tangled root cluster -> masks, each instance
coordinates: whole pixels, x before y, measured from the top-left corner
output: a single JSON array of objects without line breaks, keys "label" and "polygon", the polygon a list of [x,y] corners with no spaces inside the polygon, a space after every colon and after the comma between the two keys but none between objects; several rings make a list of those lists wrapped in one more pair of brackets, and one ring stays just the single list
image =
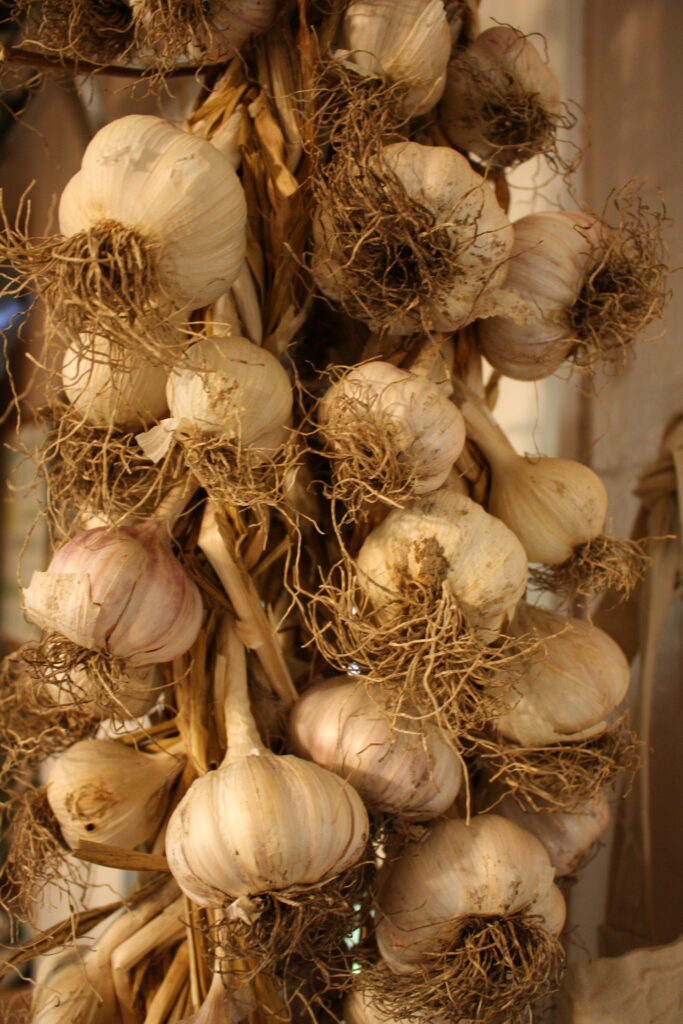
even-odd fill
[{"label": "tangled root cluster", "polygon": [[577,742],[531,748],[516,746],[501,739],[482,739],[479,754],[487,776],[513,796],[523,809],[533,811],[577,811],[581,805],[596,798],[602,789],[621,773],[631,778],[637,769],[639,759],[637,735],[628,727],[628,716],[624,715],[608,729],[593,737]]},{"label": "tangled root cluster", "polygon": [[361,974],[361,983],[366,991],[366,1000],[391,1019],[430,1023],[437,1019],[456,1020],[462,1024],[528,1024],[531,1004],[559,989],[564,961],[562,945],[530,915],[521,911],[512,915],[470,916],[460,918],[454,924],[452,937],[446,947],[429,954],[406,975],[395,975],[385,964],[371,966]]},{"label": "tangled root cluster", "polygon": [[504,667],[508,679],[538,642],[501,635],[494,644],[486,644],[469,626],[446,584],[436,592],[430,585],[407,579],[402,598],[385,607],[378,615],[358,589],[352,568],[341,562],[310,598],[305,613],[312,641],[327,662],[340,672],[361,675],[371,694],[375,689],[388,694],[393,713],[409,720],[432,721],[450,733],[461,749],[466,749],[483,729],[505,710],[504,696],[494,682]]},{"label": "tangled root cluster", "polygon": [[667,285],[668,275],[662,232],[666,219],[664,210],[654,210],[645,203],[636,184],[629,184],[613,194],[607,205],[613,209],[613,223],[609,223],[607,210],[602,219],[607,225],[601,241],[591,253],[592,266],[576,302],[569,312],[569,322],[580,340],[572,354],[577,366],[591,367],[598,361],[617,370],[623,367],[631,344],[646,327],[661,317],[668,297]]},{"label": "tangled root cluster", "polygon": [[595,539],[577,547],[570,559],[560,565],[535,567],[529,570],[529,583],[536,588],[550,591],[570,602],[580,597],[588,597],[607,590],[619,595],[625,601],[645,574],[650,560],[644,549],[643,541],[611,536],[601,535]]},{"label": "tangled root cluster", "polygon": [[133,39],[131,8],[124,0],[44,0],[39,4],[32,0],[15,0],[13,14],[18,19],[27,16],[29,37],[28,41],[58,57],[105,64],[124,58],[132,46]]},{"label": "tangled root cluster", "polygon": [[98,427],[88,423],[71,407],[55,403],[52,407],[41,412],[40,418],[48,424],[49,431],[39,450],[34,455],[39,475],[45,482],[45,502],[50,526],[57,537],[71,534],[76,516],[98,516],[111,525],[125,525],[132,518],[141,518],[151,513],[182,476],[182,459],[178,449],[171,449],[161,463],[153,464],[137,443],[135,433],[118,430],[114,427]]}]

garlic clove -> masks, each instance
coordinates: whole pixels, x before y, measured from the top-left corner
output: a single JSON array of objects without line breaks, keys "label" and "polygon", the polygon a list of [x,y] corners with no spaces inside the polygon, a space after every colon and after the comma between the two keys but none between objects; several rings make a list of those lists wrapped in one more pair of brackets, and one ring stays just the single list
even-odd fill
[{"label": "garlic clove", "polygon": [[183,767],[183,760],[166,753],[148,754],[111,740],[86,740],[77,743],[56,758],[50,769],[47,781],[47,799],[68,845],[73,848],[87,840],[132,849],[153,837],[159,829],[165,813],[170,788]]},{"label": "garlic clove", "polygon": [[343,675],[317,684],[308,689],[294,705],[290,714],[288,733],[294,754],[307,758],[348,780],[371,808],[424,821],[443,813],[454,802],[462,782],[462,770],[459,759],[441,731],[429,725],[422,729],[419,722],[391,715],[390,709],[381,707],[382,694],[369,694],[362,685]]},{"label": "garlic clove", "polygon": [[407,88],[401,108],[406,116],[416,116],[432,109],[440,99],[445,85],[446,69],[451,47],[450,31],[442,0],[352,0],[346,9],[342,23],[340,43],[346,52],[335,54],[338,60],[342,57],[367,74],[378,75],[389,82],[403,85]]},{"label": "garlic clove", "polygon": [[521,603],[510,628],[512,634],[543,641],[538,652],[530,655],[522,677],[513,683],[508,698],[509,709],[496,720],[496,727],[501,735],[523,746],[539,746],[576,740],[601,731],[604,721],[624,699],[629,685],[629,665],[619,646],[603,631],[587,621],[559,616],[546,610]]},{"label": "garlic clove", "polygon": [[167,372],[164,367],[134,356],[129,352],[117,352],[107,339],[99,336],[81,336],[79,346],[72,344],[65,352],[61,370],[62,387],[71,405],[88,423],[101,427],[134,428],[162,417],[167,410],[166,393]]},{"label": "garlic clove", "polygon": [[499,520],[485,512],[481,506],[449,487],[443,487],[428,496],[412,502],[402,509],[393,510],[367,537],[357,556],[358,583],[378,610],[391,601],[400,600],[406,578],[418,581],[440,593],[444,584],[449,587],[469,625],[487,640],[493,640],[511,616],[526,587],[527,573],[526,553],[514,534]]}]

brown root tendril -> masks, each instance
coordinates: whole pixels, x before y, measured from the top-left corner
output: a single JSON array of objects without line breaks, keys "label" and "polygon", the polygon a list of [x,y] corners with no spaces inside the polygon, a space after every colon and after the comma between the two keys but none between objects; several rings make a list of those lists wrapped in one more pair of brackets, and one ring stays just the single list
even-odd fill
[{"label": "brown root tendril", "polygon": [[473,915],[460,918],[455,922],[447,948],[429,954],[407,974],[396,975],[383,963],[371,965],[359,976],[368,1001],[391,1019],[430,1023],[437,1019],[457,1020],[461,1024],[529,1024],[531,1004],[559,989],[564,962],[564,953],[558,940],[544,929],[532,916],[522,911],[514,914],[485,916]]},{"label": "brown root tendril", "polygon": [[[223,45],[220,39],[229,25],[225,26],[226,14],[224,10],[225,5],[217,0],[141,0],[136,29],[137,45],[144,51],[151,50],[155,57],[154,70],[162,74],[173,69],[179,60],[187,59],[190,54],[199,65],[222,58],[226,59],[234,54],[236,48]],[[216,15],[224,27],[220,30],[216,24]]]},{"label": "brown root tendril", "polygon": [[402,599],[383,608],[379,618],[357,587],[352,567],[339,563],[310,598],[304,612],[311,640],[328,663],[338,671],[361,676],[371,695],[376,691],[388,695],[393,715],[415,721],[431,721],[448,731],[459,748],[466,748],[480,731],[506,709],[504,694],[494,684],[498,673],[504,666],[508,679],[539,641],[501,635],[494,644],[486,644],[468,627],[454,597],[444,584],[436,590],[428,584],[405,579]]},{"label": "brown root tendril", "polygon": [[570,559],[559,565],[547,565],[529,568],[529,584],[536,588],[551,591],[570,602],[579,597],[589,597],[597,593],[608,590],[621,596],[621,600],[626,600],[645,573],[651,560],[645,551],[644,542],[620,537],[601,535],[593,540],[577,547]]},{"label": "brown root tendril", "polygon": [[617,371],[622,368],[629,353],[629,346],[646,327],[661,317],[668,298],[668,270],[662,232],[666,219],[665,209],[655,210],[646,204],[636,183],[630,183],[611,195],[601,219],[607,223],[608,210],[614,210],[613,223],[609,224],[602,241],[592,252],[592,266],[576,302],[569,312],[570,325],[580,339],[573,353],[574,363],[585,368],[601,362]]},{"label": "brown root tendril", "polygon": [[577,742],[535,747],[520,747],[501,739],[481,739],[479,756],[487,777],[505,788],[524,810],[577,812],[581,805],[594,799],[603,787],[615,779],[617,775],[624,774],[628,783],[637,769],[639,760],[639,744],[635,733],[629,728],[628,713],[624,713],[614,724],[598,735]]},{"label": "brown root tendril", "polygon": [[[59,57],[105,64],[125,57],[132,45],[132,16],[130,6],[123,0],[43,0],[39,5],[33,0],[15,0],[13,14],[18,20],[27,12],[29,16],[29,31],[36,36],[25,41]],[[37,17],[33,19],[33,12],[37,12]]]}]

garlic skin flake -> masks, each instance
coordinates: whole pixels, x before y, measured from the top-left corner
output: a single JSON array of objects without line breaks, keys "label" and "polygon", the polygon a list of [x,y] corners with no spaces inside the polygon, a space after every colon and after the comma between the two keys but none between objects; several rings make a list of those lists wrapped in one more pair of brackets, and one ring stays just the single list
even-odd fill
[{"label": "garlic skin flake", "polygon": [[50,769],[47,784],[47,798],[66,842],[73,849],[86,840],[132,849],[155,836],[164,817],[170,788],[183,767],[184,760],[166,753],[147,754],[113,740],[86,740],[77,743],[56,758]]},{"label": "garlic skin flake", "polygon": [[604,229],[595,216],[578,211],[563,211],[528,215],[513,224],[514,238],[506,285],[517,293],[528,307],[529,315],[524,323],[515,323],[504,313],[478,324],[479,343],[484,356],[500,373],[518,380],[540,380],[554,373],[570,355],[581,340],[570,319],[571,310],[578,301],[583,285],[594,264],[594,252],[604,238]]},{"label": "garlic skin flake", "polygon": [[167,371],[164,367],[133,355],[130,351],[118,351],[106,338],[89,335],[82,337],[78,346],[72,344],[65,352],[61,372],[63,390],[73,409],[89,423],[98,427],[136,428],[163,417],[167,410],[166,391]]},{"label": "garlic skin flake", "polygon": [[362,446],[364,424],[380,433],[386,433],[387,445],[406,466],[406,471],[414,475],[414,492],[420,494],[435,490],[443,484],[465,443],[465,426],[461,413],[436,383],[386,362],[377,360],[353,368],[331,386],[320,401],[318,417],[320,430],[330,447],[341,454],[355,432]]},{"label": "garlic skin flake", "polygon": [[[368,223],[377,225],[361,238],[343,219],[343,213],[335,208],[335,197],[324,199],[314,218],[312,273],[320,290],[374,330],[382,328],[394,334],[409,334],[422,330],[452,331],[479,318],[501,314],[523,320],[527,310],[519,297],[504,285],[513,241],[512,226],[497,201],[492,185],[473,170],[464,156],[447,147],[425,146],[415,142],[398,142],[383,147],[368,167],[353,170],[349,187],[366,197]],[[374,189],[385,180],[380,199],[365,185],[364,172]],[[420,231],[424,241],[415,240]]]},{"label": "garlic skin flake", "polygon": [[442,0],[352,0],[346,9],[342,23],[340,43],[344,50],[335,54],[336,59],[343,58],[367,74],[380,76],[388,82],[403,84],[407,90],[402,105],[405,116],[416,116],[432,109],[440,99],[445,86],[447,65],[451,48],[450,30]]},{"label": "garlic skin flake", "polygon": [[163,524],[152,521],[130,527],[101,527],[79,533],[55,553],[46,572],[35,572],[23,593],[25,617],[46,631],[58,633],[82,647],[105,651],[116,657],[127,659],[132,667],[164,663],[186,652],[196,640],[203,618],[203,604],[198,588],[174,556]]},{"label": "garlic skin flake", "polygon": [[539,153],[552,149],[555,129],[562,117],[563,109],[558,81],[533,44],[520,32],[508,25],[498,25],[484,31],[464,50],[457,51],[449,65],[445,89],[439,112],[441,126],[452,143],[465,151],[472,152],[492,166],[507,167],[524,161]]},{"label": "garlic skin flake", "polygon": [[405,576],[433,587],[439,595],[444,585],[449,588],[469,625],[488,641],[493,640],[510,617],[525,591],[527,579],[527,560],[523,547],[512,532],[499,520],[488,514],[480,505],[449,487],[444,487],[423,498],[410,503],[404,508],[391,511],[384,521],[368,535],[356,559],[359,585],[377,609],[400,598]]},{"label": "garlic skin flake", "polygon": [[530,655],[521,678],[512,685],[508,699],[509,710],[496,719],[495,726],[501,735],[523,746],[541,746],[583,738],[604,728],[606,719],[625,698],[629,683],[629,665],[619,646],[603,631],[587,621],[565,617],[521,602],[509,630],[513,635],[542,640],[540,648]]},{"label": "garlic skin flake", "polygon": [[209,143],[151,115],[128,115],[105,126],[93,137],[83,156],[81,168],[64,188],[59,205],[59,228],[66,237],[100,226],[123,226],[134,230],[153,247],[153,256],[161,290],[155,301],[187,310],[209,304],[230,287],[239,274],[246,249],[246,203],[242,186],[228,159]]},{"label": "garlic skin flake", "polygon": [[605,831],[609,823],[610,809],[606,792],[603,788],[594,799],[578,806],[576,812],[556,811],[533,812],[525,810],[510,796],[506,796],[496,807],[496,812],[537,837],[547,851],[557,877],[575,874],[584,856]]},{"label": "garlic skin flake", "polygon": [[559,934],[564,924],[564,901],[554,882],[554,872],[545,849],[535,837],[498,815],[486,814],[473,817],[469,823],[458,819],[448,819],[435,824],[424,841],[409,844],[402,855],[391,866],[378,894],[381,916],[375,930],[381,957],[395,974],[409,974],[415,970],[426,955],[448,944],[458,932],[458,918],[470,915],[509,915],[524,909],[529,916],[540,915],[541,925],[552,934]]},{"label": "garlic skin flake", "polygon": [[422,732],[418,723],[399,717],[393,721],[389,707],[383,709],[361,684],[344,675],[315,684],[305,692],[294,705],[289,717],[288,734],[294,754],[307,758],[348,780],[364,799],[367,805],[377,810],[403,815],[417,821],[426,821],[444,812],[453,803],[462,783],[462,770],[459,759],[440,730],[428,724]]}]

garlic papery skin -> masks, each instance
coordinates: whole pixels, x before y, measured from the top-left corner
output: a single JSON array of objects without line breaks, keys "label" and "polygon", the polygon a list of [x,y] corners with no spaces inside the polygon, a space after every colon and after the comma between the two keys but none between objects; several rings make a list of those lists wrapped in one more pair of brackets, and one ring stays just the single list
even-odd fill
[{"label": "garlic papery skin", "polygon": [[63,190],[59,207],[59,222],[62,235],[69,236],[100,230],[106,240],[107,231],[122,226],[137,233],[143,244],[149,244],[159,291],[146,297],[150,303],[169,303],[177,309],[192,309],[207,305],[230,287],[239,274],[246,249],[246,203],[242,186],[227,157],[206,141],[177,128],[162,119],[148,115],[127,115],[103,127],[88,144],[80,169]]},{"label": "garlic papery skin", "polygon": [[462,781],[462,770],[459,759],[440,730],[430,725],[422,728],[418,722],[391,713],[388,693],[385,708],[380,694],[369,694],[361,682],[341,676],[314,685],[300,697],[291,710],[288,731],[291,749],[298,755],[309,759],[348,780],[371,809],[405,816],[418,821],[426,821],[446,811],[457,797]]},{"label": "garlic papery skin", "polygon": [[164,416],[167,410],[166,387],[168,374],[166,368],[134,355],[129,351],[117,351],[110,341],[103,337],[89,335],[82,336],[78,345],[73,344],[66,350],[61,369],[62,387],[71,407],[88,423],[98,427],[138,428]]},{"label": "garlic papery skin", "polygon": [[482,321],[478,326],[479,343],[484,356],[500,373],[518,380],[540,380],[554,373],[570,355],[581,339],[571,324],[570,314],[595,263],[594,253],[604,237],[604,229],[595,216],[578,211],[563,211],[528,215],[514,223],[514,242],[508,267],[506,286],[515,291],[527,306],[529,313],[525,323],[516,323],[504,314]]},{"label": "garlic papery skin", "polygon": [[484,31],[465,49],[457,51],[449,65],[445,89],[439,112],[441,126],[452,143],[465,151],[472,152],[492,166],[507,167],[524,161],[539,153],[553,151],[555,130],[561,121],[563,112],[559,83],[534,46],[521,32],[507,25],[498,25]]},{"label": "garlic papery skin", "polygon": [[[403,335],[422,330],[451,331],[478,318],[497,315],[525,316],[523,302],[504,285],[513,239],[512,227],[497,201],[491,184],[473,170],[465,157],[448,147],[424,146],[412,141],[389,144],[362,162],[336,174],[334,160],[330,165],[326,191],[321,190],[318,209],[314,218],[312,272],[319,289],[353,316],[375,329]],[[345,210],[348,203],[354,203],[354,218]]]},{"label": "garlic papery skin", "polygon": [[183,767],[184,759],[165,753],[147,754],[113,740],[86,740],[77,743],[56,758],[51,766],[47,781],[47,799],[68,845],[73,848],[87,840],[132,849],[153,837],[158,830],[166,810],[169,790]]},{"label": "garlic papery skin", "polygon": [[321,400],[318,413],[320,430],[328,445],[340,458],[356,437],[362,450],[364,430],[370,432],[371,436],[385,435],[388,449],[400,463],[405,463],[406,473],[414,479],[414,492],[419,495],[434,490],[444,482],[464,446],[465,426],[461,413],[437,385],[426,378],[378,360],[352,368],[331,386]]},{"label": "garlic papery skin", "polygon": [[39,961],[35,979],[35,987],[31,1005],[31,1024],[118,1024],[120,1016],[113,988],[102,967],[93,970],[91,955],[78,948],[66,948]]},{"label": "garlic papery skin", "polygon": [[468,435],[476,442],[488,461],[492,472],[487,509],[511,529],[523,544],[530,562],[559,566],[573,555],[575,549],[599,536],[604,525],[607,509],[607,493],[604,485],[596,473],[587,466],[572,460],[548,457],[523,457],[518,455],[503,433],[492,420],[485,409],[466,401],[462,407],[467,424]]},{"label": "garlic papery skin", "polygon": [[368,816],[362,801],[351,785],[320,766],[291,755],[276,756],[264,747],[252,718],[248,699],[244,650],[231,628],[216,661],[216,678],[229,683],[226,711],[227,754],[220,767],[195,781],[169,819],[166,837],[166,852],[171,870],[184,893],[201,906],[221,906],[244,896],[252,896],[296,886],[324,882],[355,864],[363,856],[368,836]]},{"label": "garlic papery skin", "polygon": [[587,621],[565,617],[521,602],[509,630],[513,635],[541,642],[529,655],[518,678],[511,686],[507,700],[509,710],[496,719],[495,726],[501,735],[523,746],[533,747],[573,740],[601,730],[604,722],[625,698],[629,683],[629,665],[621,649],[605,632]]},{"label": "garlic papery skin", "polygon": [[[410,1024],[415,1018],[400,1018],[382,1011],[373,1001],[371,992],[362,987],[354,987],[344,1000],[344,1024]],[[448,1024],[446,1017],[434,1017],[431,1024]]]},{"label": "garlic papery skin", "polygon": [[238,987],[233,984],[229,984],[229,978],[216,971],[213,975],[207,996],[197,1012],[188,1017],[183,1017],[179,1024],[238,1024],[248,1018],[250,1014],[257,1010],[256,1000],[249,986],[245,984]]},{"label": "garlic papery skin", "polygon": [[202,340],[190,346],[180,363],[170,374],[167,392],[169,408],[173,419],[190,423],[199,431],[239,441],[242,445],[273,450],[285,441],[289,434],[288,426],[293,402],[292,388],[286,371],[273,355],[243,338],[213,336]]},{"label": "garlic papery skin", "polygon": [[444,89],[451,46],[450,31],[442,0],[353,0],[346,8],[342,22],[340,44],[344,50],[334,55],[338,59],[343,58],[367,74],[380,76],[387,82],[400,84],[406,87],[401,109],[406,116],[416,116],[432,109],[440,99]]},{"label": "garlic papery skin", "polygon": [[522,808],[512,796],[506,796],[496,807],[496,813],[515,823],[537,837],[547,851],[557,877],[575,874],[586,854],[608,827],[610,815],[610,808],[605,790],[601,789],[594,799],[580,804],[572,814],[566,811],[551,811],[533,812]]},{"label": "garlic papery skin", "polygon": [[46,572],[35,572],[23,593],[25,614],[28,620],[87,649],[104,651],[137,667],[167,662],[185,653],[196,640],[203,618],[203,607],[199,589],[172,553],[165,524],[149,521],[132,527],[102,527],[79,533],[55,553]]},{"label": "garlic papery skin", "polygon": [[480,505],[449,487],[444,487],[400,509],[392,510],[383,522],[368,535],[356,559],[358,583],[376,609],[400,599],[407,579],[422,583],[440,595],[445,585],[455,599],[468,625],[487,641],[495,638],[508,620],[525,591],[527,578],[527,560],[523,547],[512,532],[499,520],[488,514]]},{"label": "garlic papery skin", "polygon": [[458,935],[458,919],[470,915],[511,915],[523,910],[531,917],[544,903],[553,908],[551,924],[553,934],[558,934],[563,925],[555,908],[563,903],[561,894],[554,892],[554,871],[544,847],[534,836],[498,815],[484,814],[472,818],[469,823],[459,819],[447,819],[433,825],[424,841],[410,844],[392,865],[378,895],[380,918],[375,932],[381,957],[395,974],[411,973],[431,953],[448,946]]}]

